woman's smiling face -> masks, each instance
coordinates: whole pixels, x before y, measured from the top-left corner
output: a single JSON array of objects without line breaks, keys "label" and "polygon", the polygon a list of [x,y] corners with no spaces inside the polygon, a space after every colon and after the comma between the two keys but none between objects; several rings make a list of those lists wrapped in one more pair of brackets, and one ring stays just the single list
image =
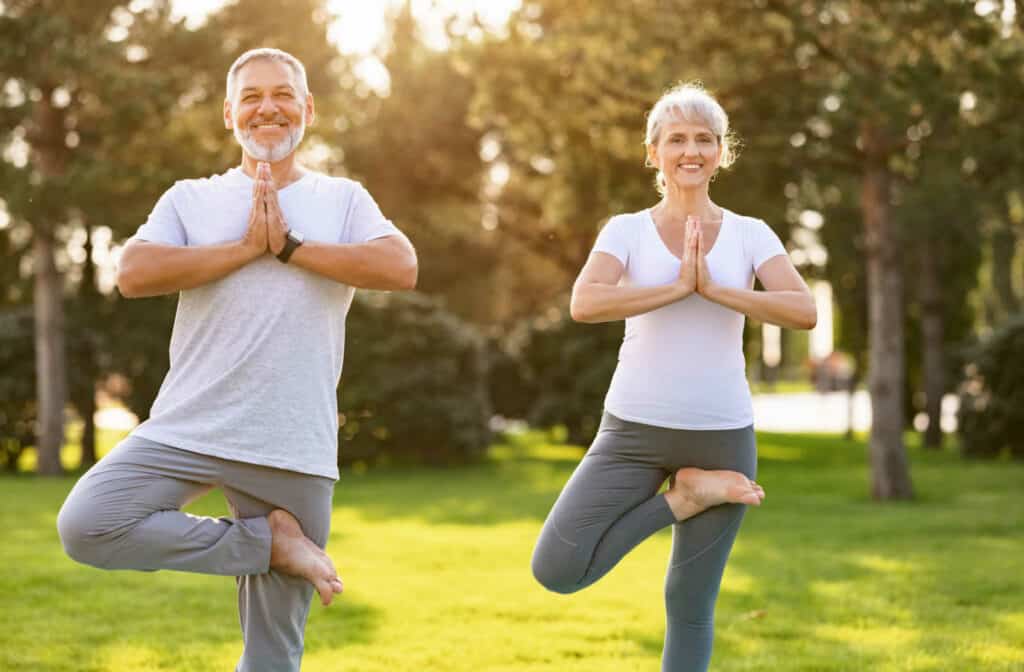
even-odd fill
[{"label": "woman's smiling face", "polygon": [[667,184],[673,184],[678,188],[692,188],[709,182],[718,168],[722,151],[722,146],[713,130],[704,124],[690,122],[677,116],[666,120],[662,127],[656,144],[648,146],[649,157],[652,164],[659,169]]}]

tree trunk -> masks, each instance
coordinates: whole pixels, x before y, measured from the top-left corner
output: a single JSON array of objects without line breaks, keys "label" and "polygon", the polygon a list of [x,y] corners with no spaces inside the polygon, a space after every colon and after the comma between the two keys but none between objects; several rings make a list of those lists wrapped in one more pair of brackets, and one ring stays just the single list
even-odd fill
[{"label": "tree trunk", "polygon": [[889,218],[890,175],[881,130],[866,124],[862,134],[863,146],[867,159],[862,191],[862,204],[866,236],[869,313],[869,368],[868,377],[872,408],[872,424],[870,438],[870,456],[872,480],[872,496],[876,499],[908,499],[913,496],[907,459],[902,434],[904,426],[903,383],[905,374],[903,308],[903,281],[898,237]]},{"label": "tree trunk", "polygon": [[[97,462],[95,423],[96,404],[97,356],[96,339],[92,336],[96,333],[89,325],[83,324],[79,326],[80,337],[85,338],[78,351],[81,360],[74,363],[82,379],[74,396],[78,397],[73,402],[83,421],[81,440],[81,468],[88,468]],[[79,301],[93,307],[91,313],[100,319],[101,312],[99,308],[102,300],[96,282],[96,268],[93,259],[92,228],[87,221],[85,227],[86,238],[84,248],[86,254],[79,293]]]},{"label": "tree trunk", "polygon": [[994,293],[993,299],[997,305],[996,313],[998,321],[1002,321],[1017,310],[1020,302],[1014,291],[1012,278],[1017,239],[1013,228],[1008,223],[1000,223],[991,236],[992,260],[991,270]]},{"label": "tree trunk", "polygon": [[941,404],[945,389],[944,320],[944,308],[940,277],[940,263],[936,256],[936,245],[932,240],[926,240],[921,243],[920,285],[922,316],[923,357],[922,366],[923,384],[926,402],[925,408],[928,419],[928,425],[924,437],[924,444],[927,448],[941,449],[943,436],[941,425]]},{"label": "tree trunk", "polygon": [[[67,383],[61,277],[56,268],[54,257],[55,231],[54,213],[60,208],[54,208],[41,216],[43,221],[34,222],[33,244],[35,336],[38,418],[37,443],[39,474],[56,475],[63,473],[60,454],[64,439],[64,412],[68,394]],[[30,144],[33,163],[46,180],[65,173],[67,152],[64,139],[65,129],[64,110],[51,104],[56,85],[41,85],[42,94],[36,104],[26,137]]]},{"label": "tree trunk", "polygon": [[60,460],[60,453],[64,438],[64,409],[67,395],[64,344],[62,292],[60,277],[55,266],[52,232],[37,229],[33,243],[35,340],[38,416],[37,449],[38,455],[38,473],[45,475],[61,475],[63,471]]}]

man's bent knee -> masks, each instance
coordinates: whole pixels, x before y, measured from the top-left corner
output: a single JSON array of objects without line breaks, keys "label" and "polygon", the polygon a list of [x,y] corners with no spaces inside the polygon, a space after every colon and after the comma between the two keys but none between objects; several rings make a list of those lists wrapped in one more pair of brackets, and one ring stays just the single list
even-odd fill
[{"label": "man's bent knee", "polygon": [[69,502],[65,502],[57,518],[57,527],[60,539],[66,553],[69,557],[77,562],[101,568],[104,566],[106,553],[101,535],[97,534],[95,530],[95,522],[87,512],[80,508],[69,506]]}]

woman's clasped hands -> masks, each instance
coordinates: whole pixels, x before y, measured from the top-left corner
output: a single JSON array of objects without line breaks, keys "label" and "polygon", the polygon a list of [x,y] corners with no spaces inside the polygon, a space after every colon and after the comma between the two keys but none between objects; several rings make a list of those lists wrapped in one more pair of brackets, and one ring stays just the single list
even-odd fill
[{"label": "woman's clasped hands", "polygon": [[714,286],[706,260],[706,252],[700,218],[691,215],[687,217],[685,224],[685,244],[681,264],[679,277],[677,283],[683,291],[683,298],[692,294],[696,293],[708,298],[711,291]]}]

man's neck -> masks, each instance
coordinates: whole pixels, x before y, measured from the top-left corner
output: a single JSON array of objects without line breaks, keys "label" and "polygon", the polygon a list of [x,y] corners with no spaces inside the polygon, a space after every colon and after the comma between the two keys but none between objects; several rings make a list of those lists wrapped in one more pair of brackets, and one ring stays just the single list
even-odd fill
[{"label": "man's neck", "polygon": [[[309,171],[297,161],[294,152],[279,161],[270,163],[271,171],[274,183],[277,188],[281,188],[299,179]],[[244,173],[254,179],[256,179],[258,160],[243,152],[241,168]]]}]

